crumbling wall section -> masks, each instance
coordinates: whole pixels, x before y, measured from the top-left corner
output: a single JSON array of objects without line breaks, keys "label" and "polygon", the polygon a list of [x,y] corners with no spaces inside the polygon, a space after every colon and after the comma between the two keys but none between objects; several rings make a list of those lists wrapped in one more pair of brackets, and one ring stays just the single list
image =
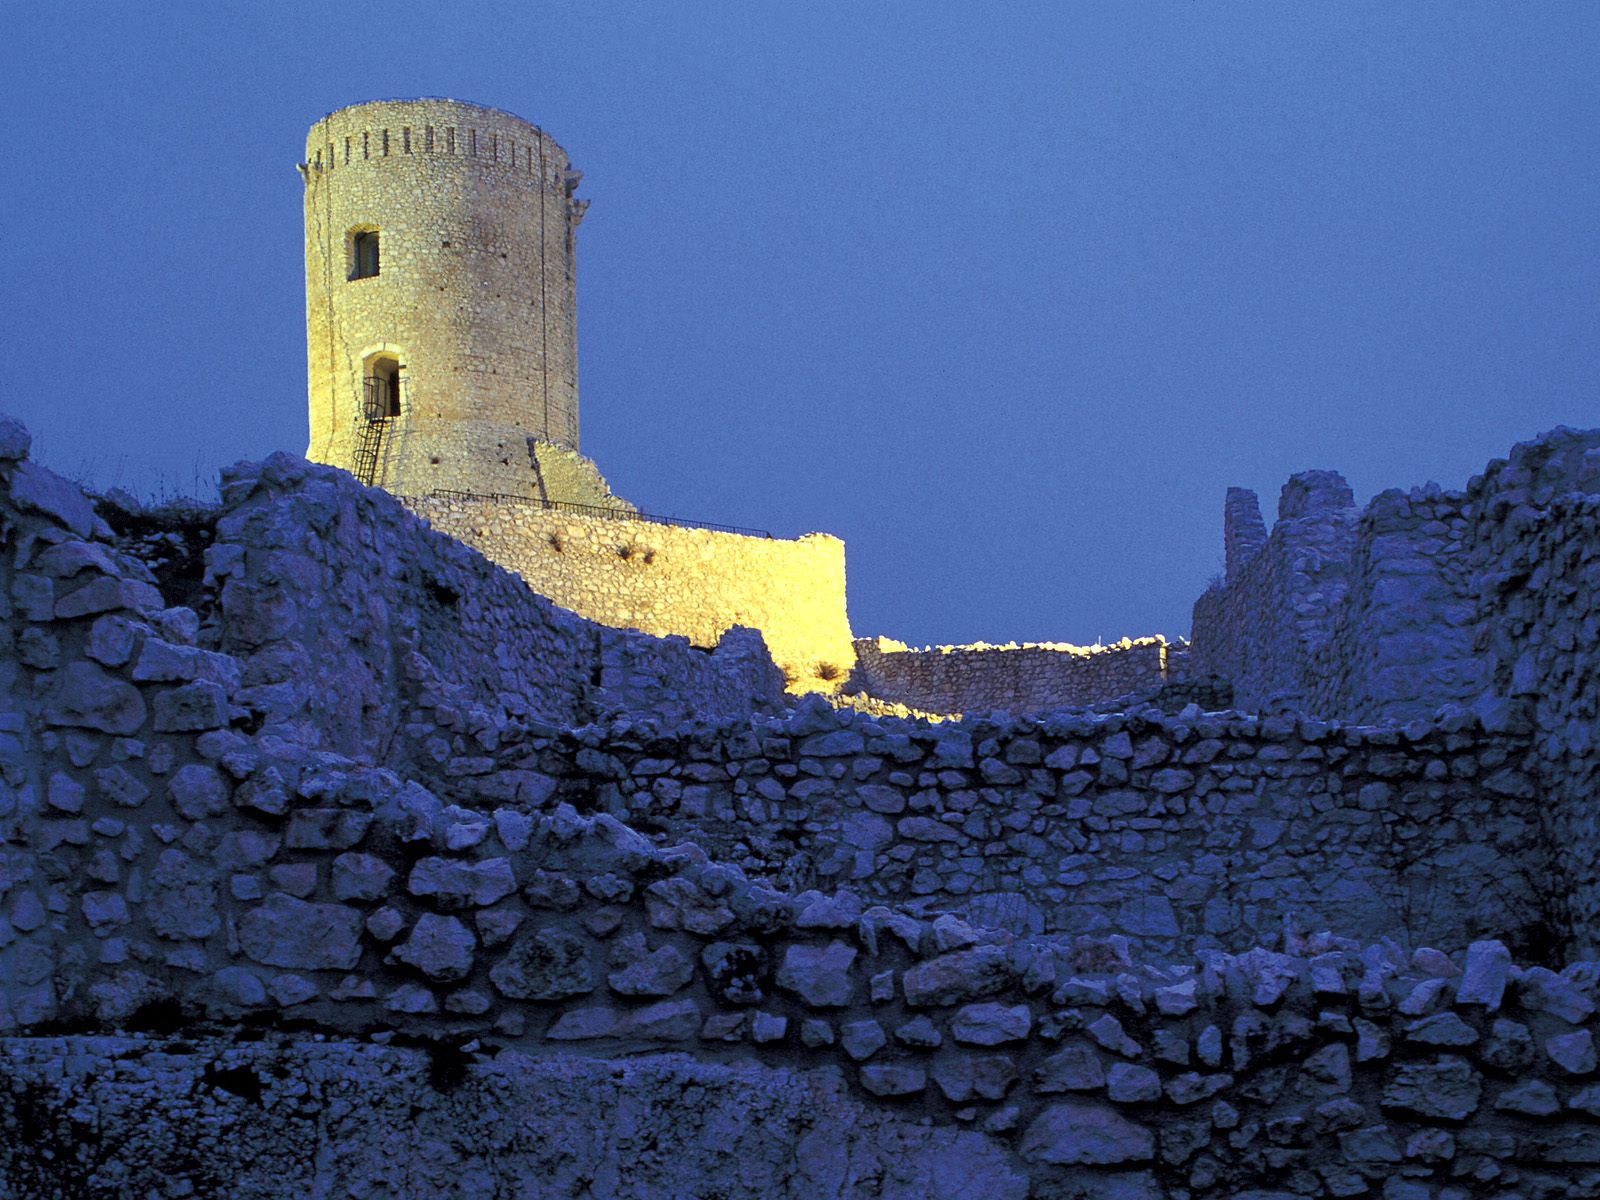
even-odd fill
[{"label": "crumbling wall section", "polygon": [[1358,517],[1349,488],[1335,471],[1310,471],[1291,477],[1280,497],[1278,520],[1264,541],[1259,535],[1262,520],[1252,492],[1230,488],[1226,508],[1227,576],[1207,590],[1194,605],[1189,668],[1196,675],[1218,674],[1232,681],[1237,705],[1248,710],[1268,705],[1302,707],[1318,686],[1313,661],[1330,638],[1348,586]]}]

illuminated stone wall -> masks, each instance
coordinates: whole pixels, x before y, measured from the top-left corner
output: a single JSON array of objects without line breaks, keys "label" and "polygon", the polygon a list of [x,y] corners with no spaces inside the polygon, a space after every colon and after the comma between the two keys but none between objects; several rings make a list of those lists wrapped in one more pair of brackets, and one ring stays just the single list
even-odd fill
[{"label": "illuminated stone wall", "polygon": [[1037,712],[1091,704],[1158,687],[1169,678],[1169,645],[1160,636],[1123,640],[1108,646],[1084,647],[1062,644],[936,646],[917,650],[883,637],[856,641],[857,668],[850,685],[877,698],[936,713],[990,712]]},{"label": "illuminated stone wall", "polygon": [[729,627],[740,625],[760,630],[773,659],[796,689],[832,688],[848,675],[854,658],[846,608],[844,544],[833,536],[812,533],[791,541],[551,510],[539,504],[435,497],[406,499],[407,505],[435,528],[475,548],[492,561],[517,574],[537,593],[591,620],[660,636],[682,635],[694,646],[713,647]]},{"label": "illuminated stone wall", "polygon": [[[311,459],[352,469],[355,465],[364,376],[374,355],[391,355],[401,366],[401,412],[385,432],[374,482],[396,493],[423,493],[435,488],[533,495],[529,437],[578,447],[574,233],[585,203],[571,198],[577,179],[564,150],[538,128],[509,114],[449,99],[371,102],[340,110],[317,122],[308,133],[304,182]],[[376,277],[353,278],[352,234],[361,230],[379,231],[381,264]]]}]

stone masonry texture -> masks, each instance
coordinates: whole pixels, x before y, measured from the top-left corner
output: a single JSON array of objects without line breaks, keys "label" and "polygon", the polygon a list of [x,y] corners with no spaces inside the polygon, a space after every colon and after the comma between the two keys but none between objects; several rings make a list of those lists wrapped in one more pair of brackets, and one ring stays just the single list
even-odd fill
[{"label": "stone masonry texture", "polygon": [[1062,644],[940,646],[914,650],[901,643],[881,637],[855,641],[856,673],[850,685],[878,698],[937,713],[1042,711],[1054,708],[1081,706],[1156,688],[1182,673],[1172,669],[1185,660],[1182,646],[1171,646],[1161,637],[1129,639],[1107,646],[1084,647]]},{"label": "stone masonry texture", "polygon": [[[575,301],[575,231],[586,203],[573,198],[579,177],[561,147],[539,128],[504,112],[449,99],[370,102],[339,110],[314,124],[307,135],[304,181],[310,428],[309,458],[354,469],[363,426],[363,381],[381,358],[399,365],[399,415],[385,422],[372,481],[402,494],[424,494],[436,489],[528,495],[532,482],[530,437],[577,449],[579,441]],[[356,277],[355,236],[377,233],[380,265],[376,275]]]},{"label": "stone masonry texture", "polygon": [[[153,511],[94,497],[29,460],[26,430],[0,423],[0,1197],[257,1196],[723,1197],[1459,1198],[1600,1196],[1600,963],[1596,963],[1594,548],[1600,545],[1600,435],[1561,431],[1519,447],[1460,494],[1388,493],[1358,512],[1329,472],[1299,479],[1266,537],[1238,537],[1237,569],[1197,615],[1195,652],[1231,669],[1250,709],[1013,710],[930,724],[790,696],[760,634],[735,625],[708,648],[584,621],[348,474],[281,455],[228,471],[216,508]],[[1417,663],[1411,633],[1440,638]]]},{"label": "stone masonry texture", "polygon": [[792,540],[748,536],[553,508],[536,503],[476,500],[468,497],[408,498],[407,505],[434,528],[475,548],[497,564],[521,576],[534,591],[591,620],[659,636],[680,635],[696,646],[711,647],[733,625],[760,629],[772,656],[795,690],[831,688],[847,676],[855,659],[846,608],[844,544],[827,534],[811,534]]}]

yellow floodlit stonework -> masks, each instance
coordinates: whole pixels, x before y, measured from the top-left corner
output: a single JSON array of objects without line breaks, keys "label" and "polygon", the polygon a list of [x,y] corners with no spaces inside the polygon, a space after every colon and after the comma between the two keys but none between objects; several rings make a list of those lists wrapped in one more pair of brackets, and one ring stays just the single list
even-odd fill
[{"label": "yellow floodlit stonework", "polygon": [[535,504],[438,497],[408,500],[410,507],[434,526],[471,545],[557,603],[601,623],[662,636],[681,635],[697,646],[712,647],[731,625],[759,628],[793,691],[833,690],[844,683],[856,659],[846,611],[844,543],[831,535],[814,533],[792,540],[743,536],[733,533],[563,512]]},{"label": "yellow floodlit stonework", "polygon": [[[362,103],[331,114],[311,127],[306,147],[304,203],[311,460],[338,465],[399,495],[446,489],[528,494],[531,479],[529,437],[578,448],[574,235],[585,205],[572,197],[579,177],[562,148],[534,125],[503,112],[449,99]],[[373,399],[386,407],[371,463],[360,462]],[[376,265],[357,258],[375,242]]]},{"label": "yellow floodlit stonework", "polygon": [[592,620],[711,647],[734,624],[760,629],[793,690],[836,690],[849,677],[855,658],[845,604],[844,544],[822,533],[786,540],[631,520],[632,506],[612,493],[594,463],[579,453],[574,236],[587,202],[573,198],[579,177],[563,149],[538,127],[502,111],[452,100],[422,99],[365,103],[337,111],[311,126],[301,169],[304,180],[310,439],[308,455],[392,492],[438,528],[520,575],[533,590]]}]

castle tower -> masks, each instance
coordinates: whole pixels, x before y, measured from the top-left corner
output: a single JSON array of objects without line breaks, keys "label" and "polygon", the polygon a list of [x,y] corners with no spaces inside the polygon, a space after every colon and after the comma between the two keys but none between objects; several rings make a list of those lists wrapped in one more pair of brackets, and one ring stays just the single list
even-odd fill
[{"label": "castle tower", "polygon": [[577,452],[578,422],[574,234],[588,202],[572,198],[579,179],[562,148],[540,129],[505,112],[444,98],[366,103],[339,110],[310,127],[304,175],[310,438],[308,458],[342,467],[401,496],[438,491],[541,495],[537,453],[550,445]]}]

